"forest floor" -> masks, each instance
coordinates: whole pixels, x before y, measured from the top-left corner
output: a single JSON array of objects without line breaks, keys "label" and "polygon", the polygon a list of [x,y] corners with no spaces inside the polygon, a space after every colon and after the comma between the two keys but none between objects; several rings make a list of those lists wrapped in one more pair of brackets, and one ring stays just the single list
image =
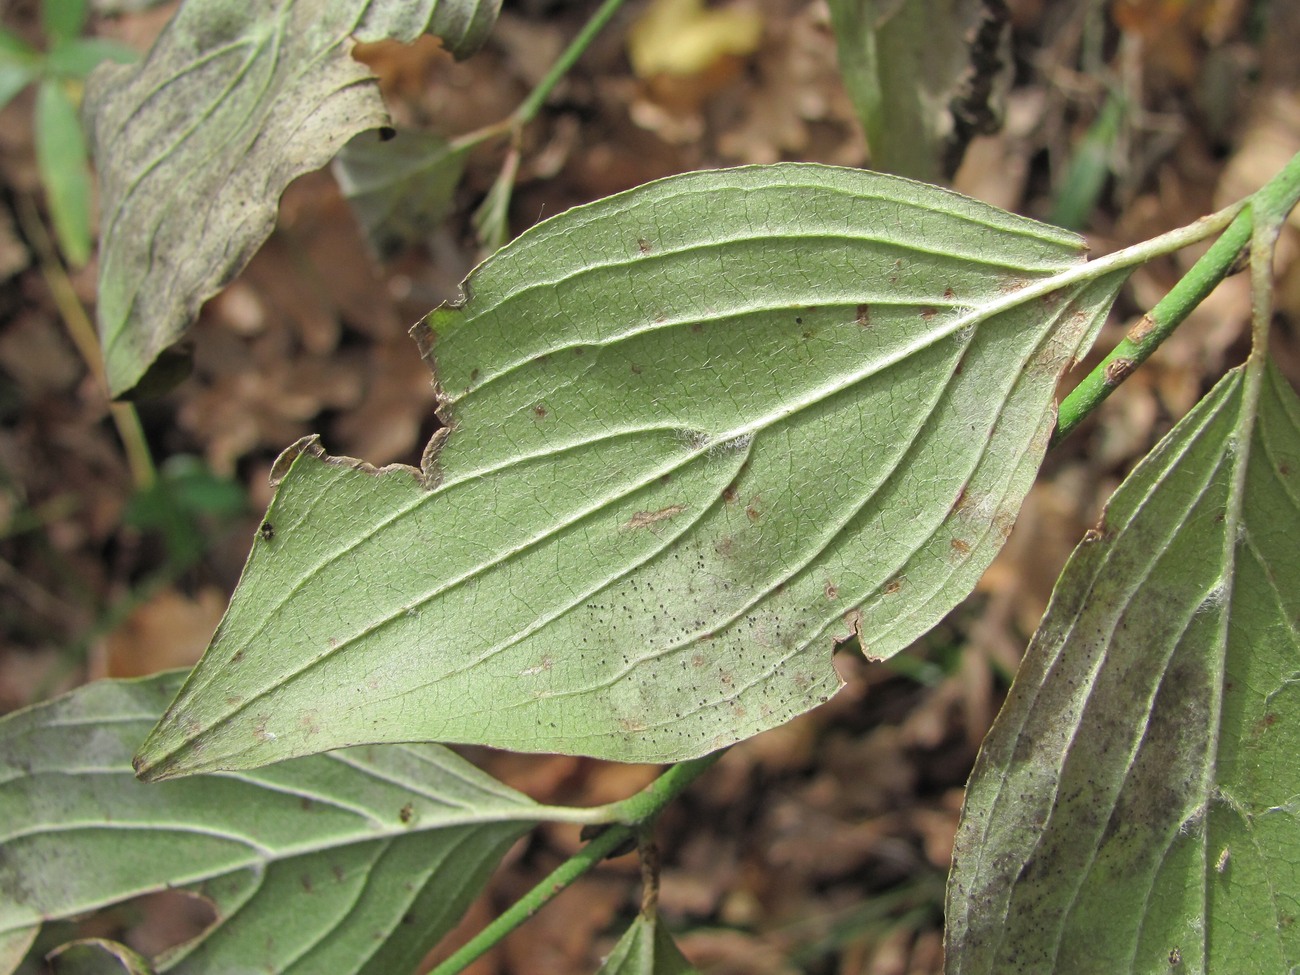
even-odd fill
[{"label": "forest floor", "polygon": [[[111,422],[105,393],[68,337],[65,318],[95,305],[95,265],[66,272],[42,232],[28,92],[0,113],[0,714],[94,678],[139,675],[195,662],[234,587],[269,495],[268,472],[278,452],[305,434],[320,433],[328,450],[376,463],[416,462],[435,425],[431,378],[406,331],[431,308],[456,296],[459,282],[480,257],[470,218],[502,164],[499,145],[474,154],[446,222],[384,264],[373,259],[328,169],[299,179],[284,196],[277,231],[241,276],[206,306],[192,337],[194,372],[168,395],[138,405],[155,463],[186,504],[141,491]],[[1130,468],[1247,349],[1248,287],[1244,274],[1227,280],[1084,427],[1051,454],[1005,549],[968,600],[918,645],[886,664],[839,655],[848,686],[823,708],[734,748],[659,821],[664,866],[660,905],[687,956],[707,973],[917,975],[942,971],[942,897],[965,780],[1067,556]],[[1015,75],[1002,132],[976,140],[954,182],[960,191],[1042,219],[1086,178],[1071,162],[1097,144],[1098,186],[1078,212],[1095,256],[1186,223],[1259,187],[1300,149],[1300,17],[1243,0],[1128,0],[1110,5],[1013,0]],[[519,183],[510,212],[513,233],[566,208],[660,177],[697,168],[796,159],[865,167],[871,157],[839,75],[826,5],[818,0],[744,0],[727,6],[762,16],[754,49],[709,55],[690,76],[638,75],[627,56],[627,30],[649,4],[632,0],[571,71],[525,134]],[[456,135],[509,115],[596,6],[595,2],[509,2],[483,53],[457,64],[434,42],[364,49],[398,123]],[[476,975],[592,972],[638,901],[636,858],[623,856],[585,878],[471,969]],[[473,749],[475,761],[540,801],[567,805],[608,802],[640,789],[658,770],[565,757],[516,756]],[[576,828],[555,826],[519,843],[451,941],[462,940],[578,848]],[[1179,255],[1135,272],[1097,345],[1102,353],[1174,283],[1196,255]],[[1277,358],[1300,386],[1300,265],[1294,226],[1279,250]],[[93,29],[144,50],[168,17],[170,7],[96,18]],[[174,940],[181,920],[145,904],[130,938],[146,952]],[[1088,134],[1111,93],[1122,95],[1122,119],[1106,140]],[[38,22],[35,2],[10,4],[5,25],[30,35]]]}]

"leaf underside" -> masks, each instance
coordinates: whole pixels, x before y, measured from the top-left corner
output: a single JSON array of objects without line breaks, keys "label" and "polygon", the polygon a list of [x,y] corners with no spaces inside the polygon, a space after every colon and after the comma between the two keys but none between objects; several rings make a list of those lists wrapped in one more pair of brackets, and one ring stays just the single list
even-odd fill
[{"label": "leaf underside", "polygon": [[407,246],[430,233],[450,211],[468,150],[452,148],[444,138],[433,133],[403,130],[385,142],[366,132],[347,143],[333,162],[333,171],[344,195],[352,207],[377,258],[390,259]]},{"label": "leaf underside", "polygon": [[1121,278],[1083,279],[1081,239],[930,186],[862,171],[795,164],[681,175],[570,211],[532,229],[470,276],[464,305],[436,310],[415,332],[436,372],[446,428],[429,447],[424,471],[363,469],[308,442],[297,446],[266,517],[275,535],[259,538],[215,641],[140,754],[140,773],[150,777],[261,764],[346,744],[401,740],[477,742],[520,751],[579,753],[629,761],[672,761],[703,754],[782,723],[827,699],[840,685],[829,658],[834,641],[857,632],[868,655],[884,658],[909,644],[967,595],[1009,532],[1052,430],[1055,380],[1102,321]]},{"label": "leaf underside", "polygon": [[1287,972],[1300,964],[1300,763],[1300,562],[1294,551],[1294,527],[1300,523],[1300,399],[1271,367],[1256,400],[1241,370],[1228,375],[1139,466],[1113,497],[1096,535],[1075,551],[970,781],[949,884],[947,966],[948,973]]},{"label": "leaf underside", "polygon": [[204,302],[237,274],[273,229],[279,195],[295,177],[323,166],[356,134],[388,123],[381,99],[367,68],[350,58],[351,42],[393,39],[409,43],[425,32],[438,36],[460,57],[480,46],[496,16],[501,0],[351,0],[286,0],[251,4],[229,0],[189,0],[177,13],[146,58],[138,65],[104,65],[90,77],[84,106],[101,183],[101,259],[97,313],[110,387],[116,396],[134,389],[160,354],[179,341]]},{"label": "leaf underside", "polygon": [[0,726],[0,971],[12,972],[43,921],[77,916],[147,892],[181,887],[211,902],[218,920],[199,939],[158,960],[159,970],[188,973],[268,971],[306,975],[409,972],[429,948],[454,924],[512,842],[542,818],[539,807],[436,745],[370,747],[302,759],[260,771],[157,785],[137,782],[130,765],[131,751],[179,686],[181,675],[174,673],[142,681],[100,682],[6,718]]}]

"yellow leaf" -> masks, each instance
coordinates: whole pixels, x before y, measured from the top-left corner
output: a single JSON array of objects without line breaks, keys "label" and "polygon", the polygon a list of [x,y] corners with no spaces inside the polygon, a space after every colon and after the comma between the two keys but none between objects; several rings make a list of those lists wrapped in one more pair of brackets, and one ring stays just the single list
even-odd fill
[{"label": "yellow leaf", "polygon": [[630,29],[628,37],[628,53],[634,72],[643,78],[661,74],[690,75],[702,72],[726,55],[743,56],[756,50],[761,39],[763,24],[761,15],[751,10],[730,9],[716,10],[706,9],[703,0],[654,0],[645,13]]}]

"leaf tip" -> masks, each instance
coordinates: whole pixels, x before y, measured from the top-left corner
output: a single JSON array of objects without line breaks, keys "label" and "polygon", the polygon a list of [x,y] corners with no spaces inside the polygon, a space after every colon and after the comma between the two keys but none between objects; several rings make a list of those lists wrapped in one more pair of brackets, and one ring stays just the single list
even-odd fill
[{"label": "leaf tip", "polygon": [[296,460],[306,452],[318,458],[324,457],[325,452],[321,444],[319,435],[313,434],[301,438],[282,451],[273,463],[269,477],[270,486],[274,489],[278,487]]}]

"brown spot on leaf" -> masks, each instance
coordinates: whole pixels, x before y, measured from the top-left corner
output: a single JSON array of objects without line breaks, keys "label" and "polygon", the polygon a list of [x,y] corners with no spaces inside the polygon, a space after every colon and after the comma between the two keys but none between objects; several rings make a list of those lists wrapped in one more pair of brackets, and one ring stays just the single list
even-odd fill
[{"label": "brown spot on leaf", "polygon": [[943,296],[945,300],[952,301],[955,297],[955,293],[952,287],[946,287]]},{"label": "brown spot on leaf", "polygon": [[862,327],[870,327],[871,321],[870,305],[866,303],[859,303],[856,308],[856,313],[855,320],[856,324]]},{"label": "brown spot on leaf", "polygon": [[882,590],[885,595],[893,595],[898,593],[902,588],[902,582],[898,579],[893,579],[886,583]]},{"label": "brown spot on leaf", "polygon": [[546,408],[543,404],[539,403],[534,406],[532,411],[535,416],[540,419],[547,417],[548,413]]},{"label": "brown spot on leaf", "polygon": [[959,491],[957,497],[951,506],[949,514],[954,515],[961,511],[965,507],[967,495],[965,485]]},{"label": "brown spot on leaf", "polygon": [[1004,509],[996,514],[993,521],[994,526],[1004,540],[1009,537],[1014,527],[1016,519],[1016,512]]},{"label": "brown spot on leaf", "polygon": [[404,824],[408,824],[412,822],[414,815],[414,808],[412,803],[408,802],[399,810],[399,819]]},{"label": "brown spot on leaf", "polygon": [[699,668],[704,667],[707,661],[703,654],[697,653],[692,656],[691,663],[692,667]]},{"label": "brown spot on leaf", "polygon": [[757,522],[762,516],[762,511],[759,504],[761,500],[761,496],[755,495],[746,507],[746,515],[751,522]]},{"label": "brown spot on leaf", "polygon": [[953,538],[950,543],[950,547],[954,553],[963,557],[970,552],[970,547],[968,543],[961,539],[957,538]]},{"label": "brown spot on leaf", "polygon": [[738,490],[734,484],[726,486],[722,493],[722,497],[725,503],[730,504],[735,504],[738,500]]},{"label": "brown spot on leaf", "polygon": [[1252,737],[1258,737],[1262,735],[1276,723],[1278,719],[1278,714],[1270,712],[1266,714],[1256,722],[1252,730]]},{"label": "brown spot on leaf", "polygon": [[725,558],[730,558],[734,553],[735,544],[733,536],[724,536],[715,543],[715,551],[721,556]]},{"label": "brown spot on leaf", "polygon": [[838,587],[829,579],[827,579],[824,586],[824,594],[827,599],[832,601],[838,599],[839,595]]},{"label": "brown spot on leaf", "polygon": [[642,374],[642,368],[639,364],[632,363],[630,367],[633,374],[638,375]]},{"label": "brown spot on leaf", "polygon": [[932,320],[937,315],[937,309],[932,306],[925,306],[921,308],[920,314],[923,320],[928,321]]},{"label": "brown spot on leaf", "polygon": [[630,528],[641,528],[673,517],[685,510],[686,506],[682,504],[678,504],[665,507],[656,511],[640,511],[635,513],[624,527]]},{"label": "brown spot on leaf", "polygon": [[703,324],[699,322],[691,323],[690,330],[691,332],[697,334],[702,333],[704,327]]},{"label": "brown spot on leaf", "polygon": [[637,243],[640,253],[644,255],[651,253],[651,245],[645,238],[640,238]]}]

